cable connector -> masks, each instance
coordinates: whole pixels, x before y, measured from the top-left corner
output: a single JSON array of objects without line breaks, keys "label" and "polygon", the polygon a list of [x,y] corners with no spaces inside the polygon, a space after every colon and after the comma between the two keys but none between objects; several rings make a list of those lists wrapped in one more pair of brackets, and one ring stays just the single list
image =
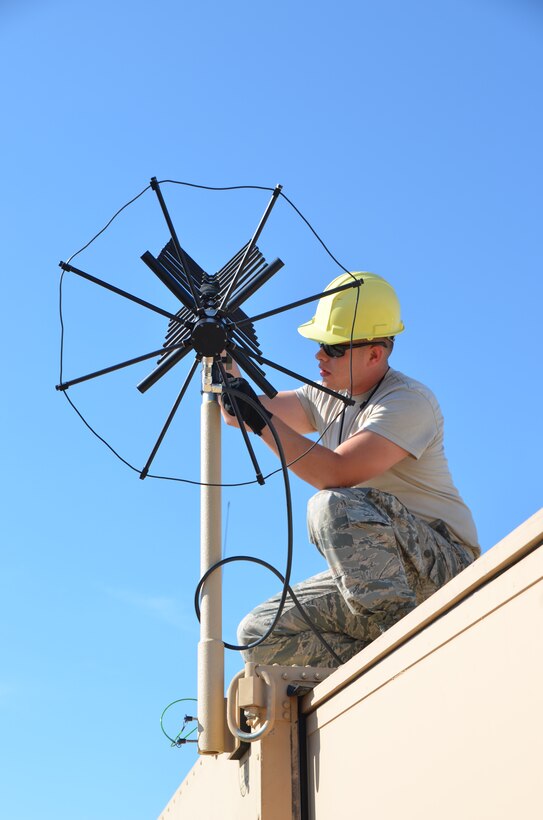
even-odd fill
[{"label": "cable connector", "polygon": [[222,394],[222,384],[220,384],[218,380],[219,374],[215,363],[213,357],[204,356],[202,359],[202,371],[201,375],[202,381],[201,393]]},{"label": "cable connector", "polygon": [[172,737],[164,730],[163,719],[167,711],[174,705],[181,702],[191,701],[195,702],[197,698],[181,698],[170,703],[163,711],[160,720],[160,724],[162,732],[170,741],[172,747],[176,747],[178,748],[187,743],[198,743],[197,739],[190,739],[190,737],[197,729],[197,725],[185,734],[187,728],[187,724],[191,722],[197,722],[197,717],[189,715],[184,715],[183,725],[181,729],[174,738]]}]

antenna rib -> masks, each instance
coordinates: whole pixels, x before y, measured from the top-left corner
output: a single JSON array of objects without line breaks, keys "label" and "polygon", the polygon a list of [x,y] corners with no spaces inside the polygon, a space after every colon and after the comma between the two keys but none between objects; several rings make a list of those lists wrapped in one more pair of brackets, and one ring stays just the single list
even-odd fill
[{"label": "antenna rib", "polygon": [[[165,348],[159,349],[123,362],[88,374],[84,376],[56,385],[56,389],[63,392],[72,386],[118,370],[158,356],[164,352]],[[192,346],[189,342],[185,341],[178,344],[170,346],[169,350],[176,351],[181,354],[179,360],[191,350]]]},{"label": "antenna rib", "polygon": [[220,312],[224,309],[227,304],[232,292],[237,285],[242,272],[245,266],[246,261],[257,241],[261,233],[275,203],[282,189],[282,185],[277,185],[274,190],[263,215],[252,238],[248,244],[244,255],[240,263],[239,267],[228,288],[219,307]]},{"label": "antenna rib", "polygon": [[[348,397],[334,391],[295,372],[283,367],[272,361],[267,359],[261,355],[245,349],[243,352],[252,359],[256,359],[260,363],[271,367],[291,377],[330,395],[350,406],[355,404],[354,400]],[[234,351],[230,349],[230,352],[234,359]]]},{"label": "antenna rib", "polygon": [[297,301],[275,309],[237,322],[237,327],[247,323],[251,323],[295,308],[310,302],[318,300],[323,297],[329,296],[347,289],[354,287],[360,287],[363,283],[363,279],[359,279],[346,284]]},{"label": "antenna rib", "polygon": [[196,306],[201,309],[202,305],[199,296],[196,291],[185,254],[180,244],[168,211],[158,182],[156,177],[152,177],[150,183],[151,187],[155,192],[170,232],[175,249],[179,259],[185,270],[192,297]]},{"label": "antenna rib", "polygon": [[164,316],[177,323],[180,321],[178,317],[170,312],[162,309],[136,296],[87,273],[67,263],[61,261],[59,265],[64,271],[71,272],[87,280],[138,304]]},{"label": "antenna rib", "polygon": [[[238,424],[254,468],[257,481],[262,486],[265,482],[244,423],[238,406],[237,400],[232,394],[231,396],[232,404]],[[225,390],[228,391],[228,379],[227,374],[221,361],[219,359],[216,363],[219,367]]]},{"label": "antenna rib", "polygon": [[152,463],[172,421],[176,413],[199,363],[201,357],[197,357],[195,360],[170,412],[150,455],[143,469],[140,474],[140,479],[145,479],[148,473]]}]

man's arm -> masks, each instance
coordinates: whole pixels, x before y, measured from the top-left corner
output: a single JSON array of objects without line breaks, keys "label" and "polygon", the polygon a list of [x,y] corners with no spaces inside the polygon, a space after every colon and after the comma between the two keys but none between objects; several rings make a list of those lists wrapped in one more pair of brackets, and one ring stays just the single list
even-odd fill
[{"label": "man's arm", "polygon": [[[272,421],[279,435],[287,463],[300,459],[289,468],[298,476],[318,489],[338,487],[349,487],[369,480],[381,474],[409,455],[407,451],[379,434],[368,431],[361,431],[345,441],[333,450],[317,444],[312,447],[312,442],[280,420],[274,417]],[[275,441],[267,425],[262,432],[262,438],[271,449],[277,453]]]},{"label": "man's arm", "polygon": [[[272,421],[281,441],[287,464],[293,464],[290,468],[295,474],[318,489],[354,486],[380,475],[410,454],[409,452],[378,433],[362,431],[349,438],[334,450],[314,443],[302,434],[313,430],[295,391],[286,391],[277,395],[274,399],[259,397],[260,401],[273,415]],[[277,454],[277,447],[268,425],[262,428],[262,439]],[[237,420],[221,408],[224,419],[229,426],[237,426]]]},{"label": "man's arm", "polygon": [[314,428],[311,424],[295,391],[285,391],[278,393],[272,400],[264,396],[259,396],[259,399],[266,409],[272,413],[274,418],[279,419],[286,425],[294,431],[300,434],[313,432]]}]

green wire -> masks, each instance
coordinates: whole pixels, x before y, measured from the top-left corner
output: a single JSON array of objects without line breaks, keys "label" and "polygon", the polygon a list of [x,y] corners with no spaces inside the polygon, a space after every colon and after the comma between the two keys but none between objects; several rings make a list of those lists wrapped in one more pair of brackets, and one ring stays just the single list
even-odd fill
[{"label": "green wire", "polygon": [[191,701],[196,702],[197,698],[183,698],[175,700],[166,706],[161,715],[160,720],[160,726],[163,733],[170,741],[172,746],[178,746],[180,740],[186,740],[196,731],[197,727],[192,728],[188,733],[184,735],[182,734],[185,728],[185,724],[175,738],[170,737],[164,728],[163,721],[164,716],[169,709],[174,705],[181,702]]}]

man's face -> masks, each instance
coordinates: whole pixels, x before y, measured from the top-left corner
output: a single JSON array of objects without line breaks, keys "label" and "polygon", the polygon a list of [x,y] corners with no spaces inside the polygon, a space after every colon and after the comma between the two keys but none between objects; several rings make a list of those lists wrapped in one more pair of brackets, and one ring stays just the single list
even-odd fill
[{"label": "man's face", "polygon": [[353,395],[365,391],[369,372],[369,364],[374,346],[366,346],[350,350],[348,343],[345,347],[345,355],[337,358],[327,355],[323,348],[319,348],[316,355],[319,365],[319,370],[323,386],[337,391],[342,390],[352,390]]}]

